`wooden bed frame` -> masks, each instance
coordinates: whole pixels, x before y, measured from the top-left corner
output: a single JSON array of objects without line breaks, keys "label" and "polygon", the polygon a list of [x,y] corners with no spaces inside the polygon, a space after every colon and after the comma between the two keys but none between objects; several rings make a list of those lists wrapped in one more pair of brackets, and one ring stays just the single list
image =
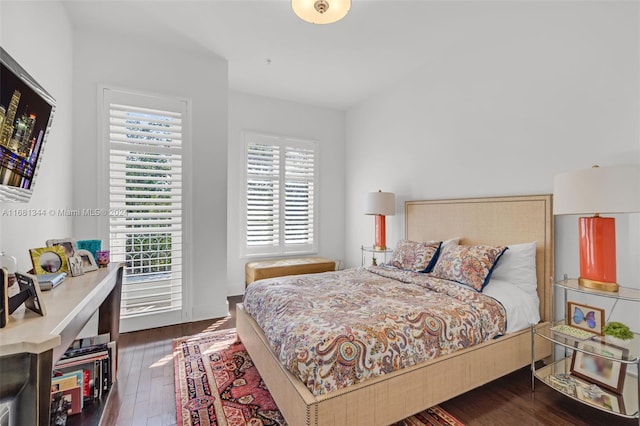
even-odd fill
[{"label": "wooden bed frame", "polygon": [[[292,425],[389,425],[530,364],[532,345],[530,328],[432,360],[320,396],[315,396],[293,375],[284,369],[272,352],[260,328],[240,303],[237,307],[237,332],[288,423]],[[513,244],[537,241],[536,254],[538,289],[542,322],[549,322],[552,317],[551,294],[551,278],[553,274],[553,223],[551,195],[539,195],[426,201],[406,201],[405,206],[405,239],[421,241],[462,237],[461,244]],[[538,360],[551,356],[551,346],[548,341],[536,337],[534,358]]]}]

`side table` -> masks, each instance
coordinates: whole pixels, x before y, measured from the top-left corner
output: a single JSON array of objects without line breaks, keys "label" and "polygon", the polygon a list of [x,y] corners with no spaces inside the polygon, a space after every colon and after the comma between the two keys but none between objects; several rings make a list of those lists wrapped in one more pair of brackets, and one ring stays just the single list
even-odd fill
[{"label": "side table", "polygon": [[388,255],[392,254],[394,249],[389,248],[381,249],[377,249],[373,246],[366,246],[362,245],[361,248],[361,266],[365,266],[365,258],[371,257],[373,266],[380,264],[380,258],[375,257],[378,255],[382,256],[382,263],[386,263]]}]

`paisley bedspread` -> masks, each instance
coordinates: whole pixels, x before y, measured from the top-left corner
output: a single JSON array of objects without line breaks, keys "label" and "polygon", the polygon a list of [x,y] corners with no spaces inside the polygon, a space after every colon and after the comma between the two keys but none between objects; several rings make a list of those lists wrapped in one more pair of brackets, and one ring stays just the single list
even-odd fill
[{"label": "paisley bedspread", "polygon": [[286,368],[301,379],[313,394],[320,395],[396,370],[498,337],[505,333],[506,321],[504,309],[499,302],[466,286],[418,273],[380,266],[314,274],[274,278],[257,281],[248,286],[243,302],[246,310],[258,322],[278,359]]}]

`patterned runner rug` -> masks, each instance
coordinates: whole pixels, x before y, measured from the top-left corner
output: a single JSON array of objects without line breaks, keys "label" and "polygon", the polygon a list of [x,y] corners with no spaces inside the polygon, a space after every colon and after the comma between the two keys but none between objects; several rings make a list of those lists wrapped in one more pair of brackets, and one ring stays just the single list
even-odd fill
[{"label": "patterned runner rug", "polygon": [[[177,424],[184,426],[210,426],[214,425],[247,426],[285,426],[286,422],[277,407],[251,360],[242,343],[236,343],[236,333],[234,329],[229,329],[174,339],[174,354]],[[463,424],[440,407],[436,406],[395,424],[398,426],[463,426]]]}]

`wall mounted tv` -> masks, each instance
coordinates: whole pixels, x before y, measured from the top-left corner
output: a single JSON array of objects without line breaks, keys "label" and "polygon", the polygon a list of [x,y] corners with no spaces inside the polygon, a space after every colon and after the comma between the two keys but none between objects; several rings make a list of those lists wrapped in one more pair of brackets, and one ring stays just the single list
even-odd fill
[{"label": "wall mounted tv", "polygon": [[0,202],[28,202],[33,192],[38,170],[55,108],[55,100],[0,46]]}]

